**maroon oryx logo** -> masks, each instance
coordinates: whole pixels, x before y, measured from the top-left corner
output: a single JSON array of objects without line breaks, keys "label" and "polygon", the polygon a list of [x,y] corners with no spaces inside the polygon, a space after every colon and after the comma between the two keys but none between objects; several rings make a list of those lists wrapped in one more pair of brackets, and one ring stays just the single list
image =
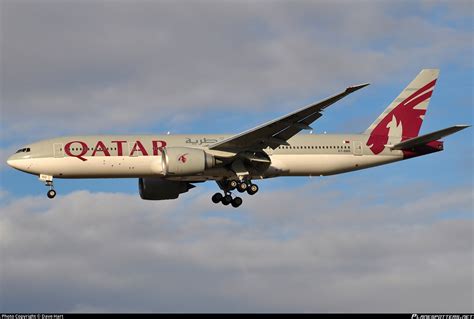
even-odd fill
[{"label": "maroon oryx logo", "polygon": [[388,113],[377,125],[372,131],[366,144],[374,154],[378,154],[384,150],[389,139],[390,129],[401,129],[401,141],[418,136],[419,131],[426,111],[426,109],[418,109],[417,106],[429,99],[432,95],[436,80],[435,79],[418,90],[405,99]]},{"label": "maroon oryx logo", "polygon": [[178,161],[184,164],[185,163],[187,162],[187,157],[188,153],[186,153],[178,157]]}]

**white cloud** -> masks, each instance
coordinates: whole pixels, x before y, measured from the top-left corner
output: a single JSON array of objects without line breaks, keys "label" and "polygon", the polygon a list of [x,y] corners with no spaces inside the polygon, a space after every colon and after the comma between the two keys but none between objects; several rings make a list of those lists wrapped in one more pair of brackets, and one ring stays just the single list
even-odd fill
[{"label": "white cloud", "polygon": [[[472,219],[441,219],[436,216],[445,210],[444,202],[449,203],[451,210],[469,211],[474,198],[461,189],[453,189],[431,196],[416,194],[408,197],[400,211],[395,196],[383,204],[375,206],[370,202],[371,190],[343,198],[335,205],[333,199],[338,197],[326,188],[316,189],[312,183],[291,193],[267,192],[257,197],[247,198],[242,209],[235,211],[212,205],[207,195],[195,190],[185,198],[176,201],[162,202],[141,201],[137,196],[123,194],[76,192],[48,201],[44,198],[30,197],[12,201],[2,207],[0,225],[2,248],[1,276],[2,280],[2,311],[300,311],[335,312],[355,311],[472,312],[473,288],[472,284],[473,230]],[[429,206],[430,218],[419,219],[416,215],[426,210],[412,199],[419,197],[419,201],[437,201],[440,205]],[[459,194],[459,201],[451,200]]]},{"label": "white cloud", "polygon": [[52,126],[57,131],[80,132],[86,129],[97,131],[118,127],[124,129],[150,123],[160,117],[170,117],[185,111],[243,108],[281,107],[293,99],[314,98],[328,96],[344,86],[360,82],[393,80],[397,74],[412,74],[422,66],[439,64],[448,61],[471,64],[468,52],[472,51],[470,33],[450,27],[449,23],[435,25],[427,14],[407,13],[404,5],[402,15],[400,5],[387,2],[332,3],[303,1],[298,4],[279,2],[143,2],[138,5],[125,2],[25,2],[2,1],[2,100],[5,132],[12,135],[30,130],[46,135]]}]

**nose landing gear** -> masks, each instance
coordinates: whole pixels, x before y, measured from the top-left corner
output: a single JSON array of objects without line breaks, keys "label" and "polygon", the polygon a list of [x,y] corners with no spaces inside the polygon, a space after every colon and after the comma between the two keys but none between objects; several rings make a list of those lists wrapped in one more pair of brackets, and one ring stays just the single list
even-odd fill
[{"label": "nose landing gear", "polygon": [[55,190],[54,191],[53,180],[53,176],[52,176],[41,174],[39,178],[41,181],[45,182],[45,186],[49,187],[49,191],[47,192],[47,196],[49,199],[53,199],[56,195],[57,194]]},{"label": "nose landing gear", "polygon": [[238,192],[242,193],[246,192],[250,195],[253,195],[257,193],[259,189],[257,185],[252,184],[250,180],[246,181],[226,180],[228,181],[218,181],[217,183],[224,192],[224,194],[220,193],[215,193],[212,197],[212,201],[217,204],[219,202],[226,206],[230,204],[235,208],[241,206],[243,202],[242,198],[238,197],[232,198],[232,194],[231,191],[236,189]]},{"label": "nose landing gear", "polygon": [[53,189],[49,190],[47,193],[47,197],[51,199],[53,199],[56,195],[56,191]]}]

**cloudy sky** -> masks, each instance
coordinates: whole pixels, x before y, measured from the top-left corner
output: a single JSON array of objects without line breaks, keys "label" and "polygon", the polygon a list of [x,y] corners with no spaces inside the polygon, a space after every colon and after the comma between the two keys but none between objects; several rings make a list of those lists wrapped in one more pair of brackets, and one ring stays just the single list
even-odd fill
[{"label": "cloudy sky", "polygon": [[314,126],[316,132],[362,132],[422,68],[440,67],[441,74],[422,129],[424,133],[456,124],[473,124],[474,9],[472,1],[233,1],[0,1],[0,133],[0,311],[116,312],[193,311],[322,312],[371,311],[442,312],[474,311],[473,137],[472,128],[447,138],[444,152],[387,166],[326,178],[284,178],[260,182],[260,194],[246,198],[239,211],[215,205],[209,200],[217,185],[201,185],[176,201],[146,202],[139,199],[136,180],[55,180],[58,197],[51,202],[37,178],[9,169],[3,161],[24,143],[65,134],[136,133],[236,133],[330,95],[351,84],[371,81],[372,85],[331,107]]}]

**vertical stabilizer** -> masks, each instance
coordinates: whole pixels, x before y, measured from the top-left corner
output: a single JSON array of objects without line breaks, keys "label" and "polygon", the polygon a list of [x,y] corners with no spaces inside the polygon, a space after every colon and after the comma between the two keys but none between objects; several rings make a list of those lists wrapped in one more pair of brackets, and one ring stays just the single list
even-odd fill
[{"label": "vertical stabilizer", "polygon": [[390,137],[399,137],[401,141],[418,136],[427,108],[435,86],[439,73],[439,69],[423,69],[415,78],[368,128],[364,133],[370,136],[367,145],[375,155],[383,151]]}]

